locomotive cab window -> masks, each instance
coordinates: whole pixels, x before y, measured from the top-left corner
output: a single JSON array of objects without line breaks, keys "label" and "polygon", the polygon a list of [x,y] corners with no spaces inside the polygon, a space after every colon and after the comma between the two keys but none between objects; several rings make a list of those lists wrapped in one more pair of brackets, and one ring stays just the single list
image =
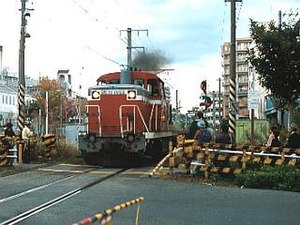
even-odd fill
[{"label": "locomotive cab window", "polygon": [[142,79],[135,79],[134,82],[135,85],[138,85],[144,87],[144,80]]},{"label": "locomotive cab window", "polygon": [[159,85],[157,80],[155,79],[149,79],[147,82],[147,89],[150,93],[151,96],[159,96]]}]

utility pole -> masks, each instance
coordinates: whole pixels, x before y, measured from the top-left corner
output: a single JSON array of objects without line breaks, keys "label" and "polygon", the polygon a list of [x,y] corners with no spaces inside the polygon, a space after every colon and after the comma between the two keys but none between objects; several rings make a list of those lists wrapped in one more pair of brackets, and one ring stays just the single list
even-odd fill
[{"label": "utility pole", "polygon": [[221,118],[222,120],[221,111],[221,78],[218,79],[219,85],[219,91],[218,96],[219,110],[219,121],[221,125]]},{"label": "utility pole", "polygon": [[21,0],[21,30],[20,35],[21,35],[20,39],[19,56],[19,79],[18,100],[18,106],[19,110],[18,121],[18,125],[20,132],[21,133],[24,127],[25,117],[25,42],[26,38],[29,38],[30,36],[26,31],[27,19],[30,15],[29,10],[34,10],[32,9],[28,9],[26,8],[26,4],[27,0]]},{"label": "utility pole", "polygon": [[216,94],[214,90],[213,92],[213,123],[214,133],[213,133],[215,136],[216,126],[216,112],[215,114],[216,110],[215,97]]},{"label": "utility pole", "polygon": [[236,2],[240,2],[243,0],[225,0],[225,2],[230,2],[231,4],[231,32],[230,53],[230,94],[229,96],[230,100],[229,121],[229,130],[233,135],[234,143],[236,139],[236,117],[237,113],[236,94]]},{"label": "utility pole", "polygon": [[132,49],[135,48],[140,48],[144,49],[144,47],[138,47],[140,46],[134,47],[132,47],[132,32],[137,32],[138,36],[141,31],[146,32],[148,37],[148,30],[146,29],[142,29],[134,30],[130,28],[127,28],[127,30],[122,30],[119,32],[127,32],[127,71],[129,76],[129,80],[131,83],[131,74],[130,74],[132,67]]}]

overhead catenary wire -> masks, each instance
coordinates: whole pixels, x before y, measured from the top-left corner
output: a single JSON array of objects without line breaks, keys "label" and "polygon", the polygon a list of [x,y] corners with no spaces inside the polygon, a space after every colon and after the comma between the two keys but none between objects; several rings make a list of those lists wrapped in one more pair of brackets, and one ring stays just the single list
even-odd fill
[{"label": "overhead catenary wire", "polygon": [[[98,23],[102,23],[104,24],[106,29],[110,29],[113,28],[118,35],[115,36],[119,39],[119,40],[125,44],[129,43],[128,42],[127,37],[122,35],[120,35],[120,30],[122,30],[109,22],[107,21],[112,21],[107,17],[107,13],[105,16],[107,18],[101,19],[99,19],[98,16],[94,15],[92,15],[91,11],[87,9],[87,7],[80,3],[79,2],[78,0],[72,0],[74,4],[75,4],[81,9],[96,22]],[[119,2],[115,0],[115,3],[126,15],[127,13],[124,9],[120,4]],[[120,65],[123,65],[113,60],[108,57],[102,55],[103,58]],[[97,8],[94,1],[90,1],[90,3],[94,5],[93,8]],[[133,39],[131,41],[134,45],[138,46]],[[95,50],[91,47],[89,47],[89,49],[95,51],[93,52],[98,52]],[[136,48],[133,48],[133,50],[138,51]]]},{"label": "overhead catenary wire", "polygon": [[109,57],[102,55],[96,50],[87,45],[84,47],[91,51],[99,55],[105,59],[109,61],[113,62],[113,63],[123,67],[125,65],[123,64],[122,64],[114,60],[109,58]]}]

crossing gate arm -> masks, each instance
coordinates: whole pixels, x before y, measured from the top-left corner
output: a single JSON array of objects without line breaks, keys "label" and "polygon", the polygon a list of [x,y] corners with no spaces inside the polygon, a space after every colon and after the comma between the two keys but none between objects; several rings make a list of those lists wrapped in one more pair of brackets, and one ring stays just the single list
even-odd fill
[{"label": "crossing gate arm", "polygon": [[[282,157],[282,155],[280,154],[271,153],[255,152],[246,152],[247,155],[263,156],[278,157]],[[228,150],[214,149],[209,149],[210,152],[226,153],[231,154],[243,154],[243,151]],[[290,155],[284,155],[285,158],[287,158],[300,159],[300,156],[295,155],[297,154],[294,154]],[[204,151],[204,149],[200,149],[200,151]]]},{"label": "crossing gate arm", "polygon": [[[91,224],[95,222],[99,221],[99,223],[104,225],[108,224],[112,224],[107,222],[111,222],[111,217],[113,214],[118,212],[121,211],[121,210],[129,207],[142,202],[143,200],[144,202],[144,197],[139,197],[137,198],[115,206],[111,209],[104,210],[104,212],[102,213],[98,213],[91,217],[83,219],[77,223],[72,224],[75,225],[86,225]],[[138,218],[138,214],[136,219],[137,220]],[[139,209],[138,207],[138,211],[139,213]],[[137,222],[136,223],[137,225]]]}]

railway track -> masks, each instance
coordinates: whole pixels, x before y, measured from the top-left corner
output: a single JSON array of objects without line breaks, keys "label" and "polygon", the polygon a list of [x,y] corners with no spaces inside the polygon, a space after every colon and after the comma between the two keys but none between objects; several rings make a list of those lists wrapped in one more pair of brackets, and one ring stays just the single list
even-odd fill
[{"label": "railway track", "polygon": [[[43,185],[36,187],[30,189],[17,194],[12,195],[5,198],[0,199],[0,206],[3,210],[6,204],[14,204],[14,201],[18,202],[22,202],[21,197],[26,198],[27,194],[31,198],[35,198],[34,195],[40,191],[46,192],[46,188],[57,188],[56,186],[60,185],[63,186],[65,182],[69,182],[73,180],[75,183],[77,178],[78,180],[82,175],[85,176],[86,174],[101,175],[100,177],[94,175],[93,180],[86,183],[82,186],[63,193],[58,196],[54,197],[35,206],[28,209],[24,210],[20,213],[13,215],[11,215],[3,221],[0,220],[0,225],[16,224],[45,210],[51,207],[78,195],[85,190],[98,184],[113,177],[120,175],[131,170],[127,168],[125,169],[112,169],[108,171],[103,171],[103,168],[97,167],[81,167],[81,169],[76,168],[71,169],[51,168],[41,168],[39,172],[54,173],[64,173],[69,174],[64,177],[53,182]],[[68,167],[72,167],[72,165],[68,165]]]}]

